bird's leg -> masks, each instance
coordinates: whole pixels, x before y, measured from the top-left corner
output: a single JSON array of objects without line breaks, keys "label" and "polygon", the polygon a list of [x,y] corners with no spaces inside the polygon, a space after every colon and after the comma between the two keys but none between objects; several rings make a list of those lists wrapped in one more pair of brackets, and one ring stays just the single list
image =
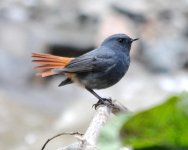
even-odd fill
[{"label": "bird's leg", "polygon": [[96,107],[95,108],[95,109],[100,105],[108,105],[106,106],[112,105],[112,100],[110,98],[108,99],[100,97],[100,96],[91,89],[86,87],[87,90],[95,96],[98,100],[98,102],[92,106]]}]

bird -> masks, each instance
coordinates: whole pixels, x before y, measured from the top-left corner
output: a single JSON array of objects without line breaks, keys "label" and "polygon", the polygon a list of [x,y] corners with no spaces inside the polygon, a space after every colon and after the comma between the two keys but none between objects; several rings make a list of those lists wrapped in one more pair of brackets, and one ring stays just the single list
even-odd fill
[{"label": "bird", "polygon": [[98,99],[97,103],[93,105],[95,109],[100,105],[107,105],[112,104],[111,98],[103,98],[97,94],[94,90],[104,89],[110,87],[119,82],[126,73],[130,65],[130,54],[131,46],[133,42],[138,40],[138,38],[134,39],[123,33],[118,33],[120,34],[115,34],[108,37],[103,41],[99,47],[88,52],[80,56],[74,58],[72,57],[67,57],[52,55],[50,54],[32,53],[33,62],[39,64],[35,68],[41,70],[35,74],[42,77],[54,76],[55,75],[60,75],[64,76],[64,80],[59,84],[59,87],[62,86],[73,83],[77,83],[83,87],[92,94]]}]

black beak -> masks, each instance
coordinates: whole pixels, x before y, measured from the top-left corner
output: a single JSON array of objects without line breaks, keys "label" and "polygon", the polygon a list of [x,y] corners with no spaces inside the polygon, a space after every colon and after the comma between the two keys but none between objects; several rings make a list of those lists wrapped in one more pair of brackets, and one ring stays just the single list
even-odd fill
[{"label": "black beak", "polygon": [[139,40],[139,38],[135,38],[137,39],[132,39],[131,42],[133,42]]}]

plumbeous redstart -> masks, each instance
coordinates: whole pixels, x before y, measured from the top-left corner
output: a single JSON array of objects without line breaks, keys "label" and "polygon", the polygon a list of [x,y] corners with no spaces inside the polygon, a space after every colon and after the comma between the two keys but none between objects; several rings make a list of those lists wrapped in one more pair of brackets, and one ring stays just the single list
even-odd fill
[{"label": "plumbeous redstart", "polygon": [[115,84],[124,76],[128,69],[130,64],[130,54],[131,44],[138,39],[133,39],[125,34],[114,34],[105,39],[99,47],[78,57],[74,58],[64,57],[47,54],[38,54],[34,53],[32,54],[33,62],[39,63],[39,66],[36,66],[37,69],[42,69],[42,71],[36,74],[42,77],[52,76],[58,74],[62,75],[66,77],[58,86],[61,86],[72,83],[79,83],[83,87],[93,94],[99,101],[94,105],[96,109],[96,107],[101,104],[106,104],[106,101],[111,102],[110,99],[103,98],[93,91],[93,89],[102,89],[107,88]]}]

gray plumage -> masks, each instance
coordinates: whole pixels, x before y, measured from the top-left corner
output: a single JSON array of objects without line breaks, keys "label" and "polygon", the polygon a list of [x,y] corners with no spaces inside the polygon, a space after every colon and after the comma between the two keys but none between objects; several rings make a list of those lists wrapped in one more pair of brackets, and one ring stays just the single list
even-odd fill
[{"label": "gray plumage", "polygon": [[[89,52],[74,59],[66,66],[62,69],[54,70],[55,72],[66,73],[74,73],[75,77],[72,79],[74,82],[78,82],[82,85],[88,89],[100,89],[107,88],[115,84],[124,76],[128,69],[130,64],[130,57],[129,52],[130,54],[131,45],[133,41],[138,40],[136,39],[132,39],[126,35],[124,34],[116,34],[111,36],[104,40],[100,47]],[[63,85],[72,83],[72,81],[67,79],[61,83],[60,86]]]}]

